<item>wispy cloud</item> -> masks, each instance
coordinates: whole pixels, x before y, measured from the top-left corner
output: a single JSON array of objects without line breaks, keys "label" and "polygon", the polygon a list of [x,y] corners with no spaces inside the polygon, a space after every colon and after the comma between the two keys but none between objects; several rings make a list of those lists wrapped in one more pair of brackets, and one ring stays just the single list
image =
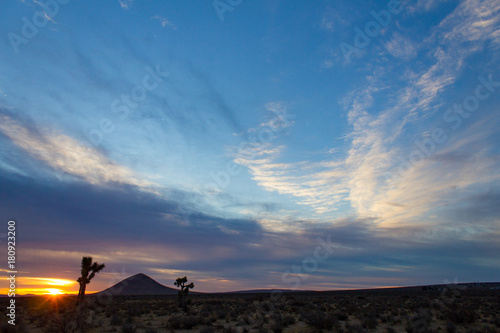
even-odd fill
[{"label": "wispy cloud", "polygon": [[[500,27],[499,23],[500,21],[500,2],[493,0],[469,0],[461,2],[454,12],[443,20],[439,26],[442,30],[441,37],[445,38],[448,42],[460,43],[477,41],[481,42],[490,39],[498,45],[498,39],[494,38],[499,35]],[[473,52],[477,50],[478,45],[470,44],[467,46],[468,52]]]},{"label": "wispy cloud", "polygon": [[455,204],[469,190],[489,184],[493,185],[500,179],[499,164],[485,144],[487,137],[491,133],[482,122],[477,124],[463,134],[463,138],[458,140],[429,158],[414,165],[399,178],[395,178],[379,188],[376,195],[370,199],[364,198],[370,208],[371,212],[387,225],[400,224],[404,223],[409,225],[416,222],[422,224],[435,224],[434,219],[427,218],[437,209]]},{"label": "wispy cloud", "polygon": [[[235,158],[235,162],[248,168],[254,180],[267,191],[272,191],[298,198],[298,203],[310,206],[318,213],[325,213],[337,210],[336,203],[341,201],[345,192],[345,188],[332,187],[333,183],[343,183],[339,180],[346,176],[343,172],[335,169],[339,163],[330,161],[315,163],[304,162],[290,163],[282,163],[278,162],[282,153],[286,150],[285,146],[275,144],[271,141],[256,143],[244,151],[237,154]],[[286,113],[286,106],[281,103],[270,103],[265,106],[273,112]],[[261,123],[259,127],[250,129],[249,132],[256,132],[260,129],[270,126],[269,123]]]},{"label": "wispy cloud", "polygon": [[155,185],[147,180],[142,179],[131,170],[114,162],[95,149],[87,146],[68,136],[57,132],[53,130],[46,130],[42,132],[37,132],[31,131],[19,122],[6,115],[0,115],[2,121],[0,123],[0,130],[18,146],[28,152],[29,154],[57,170],[82,179],[92,184],[104,184],[116,182],[121,184],[132,185],[151,190]]},{"label": "wispy cloud", "polygon": [[159,21],[162,27],[167,27],[173,30],[177,30],[177,26],[170,21],[166,18],[159,15],[155,15],[157,16],[153,16],[152,19]]},{"label": "wispy cloud", "polygon": [[119,1],[121,8],[125,9],[129,9],[132,5],[134,1],[135,0],[119,0]]},{"label": "wispy cloud", "polygon": [[[255,181],[264,189],[295,197],[298,203],[309,206],[317,213],[322,214],[334,211],[343,203],[347,202],[360,217],[373,217],[376,221],[384,224],[410,222],[439,207],[450,203],[443,199],[455,191],[463,191],[468,188],[496,180],[498,176],[489,151],[485,148],[477,150],[478,145],[492,133],[479,125],[471,127],[461,140],[446,146],[431,158],[419,164],[397,179],[388,180],[381,176],[399,165],[402,157],[411,152],[413,141],[408,141],[403,132],[406,127],[416,126],[423,138],[430,128],[422,127],[429,115],[441,108],[440,95],[457,80],[465,59],[473,51],[465,51],[466,46],[441,46],[429,51],[430,64],[416,73],[406,74],[407,84],[392,94],[394,98],[382,104],[377,103],[378,110],[373,110],[377,94],[389,89],[391,80],[380,79],[389,73],[377,71],[367,79],[368,85],[355,90],[342,101],[348,113],[348,118],[353,130],[346,137],[350,142],[351,147],[346,156],[334,155],[329,159],[317,162],[304,162],[282,163],[286,156],[286,147],[268,144],[256,146],[251,157],[237,156],[236,162],[248,167]],[[447,39],[459,38],[461,42],[491,38],[493,14],[500,5],[491,3],[489,7],[476,1],[468,1],[443,20],[431,38],[443,36]],[[419,46],[396,33],[390,41],[386,43],[386,48],[397,57],[413,57]],[[464,160],[457,163],[440,159],[452,155],[464,156]],[[462,29],[448,23],[461,18]]]},{"label": "wispy cloud", "polygon": [[[491,131],[480,125],[471,127],[461,140],[444,148],[433,157],[416,165],[400,179],[387,182],[380,175],[402,163],[397,157],[405,158],[413,149],[403,134],[403,129],[415,126],[421,137],[425,137],[432,125],[424,120],[441,108],[440,95],[456,81],[462,69],[465,58],[472,53],[463,43],[472,38],[476,40],[491,38],[488,28],[480,30],[470,30],[469,34],[458,36],[455,25],[442,23],[434,33],[432,38],[439,36],[462,39],[451,46],[439,46],[428,53],[435,61],[420,72],[410,75],[406,86],[399,89],[393,104],[376,114],[369,113],[375,94],[381,89],[378,80],[367,80],[371,83],[365,89],[358,89],[346,106],[354,130],[351,134],[352,140],[352,147],[346,160],[350,170],[349,191],[351,204],[361,216],[373,216],[384,223],[410,221],[442,205],[450,204],[442,199],[452,193],[452,188],[461,191],[469,187],[498,179],[498,175],[492,165],[491,154],[485,147],[478,149],[480,142],[484,142]],[[460,24],[466,26],[476,25],[479,19],[475,16],[488,16],[492,13],[474,1],[470,1],[458,8],[442,22],[448,22],[463,19]],[[467,156],[459,163],[437,161],[438,157],[452,155]],[[394,46],[389,43],[389,50]]]},{"label": "wispy cloud", "polygon": [[[44,16],[47,21],[49,21],[53,23],[55,23],[54,19],[48,15],[44,10],[43,12]],[[36,0],[34,0],[32,1],[41,7],[41,8],[45,8],[45,5],[42,3]],[[55,14],[52,15],[55,16]]]},{"label": "wispy cloud", "polygon": [[[248,167],[255,181],[266,190],[271,191],[275,191],[281,194],[289,195],[299,199],[298,203],[312,207],[318,213],[327,213],[338,209],[337,203],[343,200],[345,196],[346,190],[341,181],[346,176],[343,170],[335,170],[339,163],[331,162],[310,163],[306,162],[290,163],[274,163],[275,159],[278,159],[283,147],[279,146],[277,147],[260,147],[258,151],[254,154],[261,157],[252,159],[241,157],[236,158],[235,162]],[[333,185],[338,183],[338,187]]]},{"label": "wispy cloud", "polygon": [[386,49],[395,57],[406,59],[409,59],[415,57],[417,53],[414,43],[405,37],[401,34],[397,32],[394,32],[392,39],[385,43]]},{"label": "wispy cloud", "polygon": [[324,12],[324,13],[321,19],[320,25],[321,29],[331,32],[334,32],[339,25],[343,23],[345,23],[345,21],[339,14],[339,13],[334,10],[330,8]]},{"label": "wispy cloud", "polygon": [[416,4],[414,6],[415,9],[421,11],[427,11],[434,8],[435,7],[440,3],[448,1],[449,0],[418,0]]}]

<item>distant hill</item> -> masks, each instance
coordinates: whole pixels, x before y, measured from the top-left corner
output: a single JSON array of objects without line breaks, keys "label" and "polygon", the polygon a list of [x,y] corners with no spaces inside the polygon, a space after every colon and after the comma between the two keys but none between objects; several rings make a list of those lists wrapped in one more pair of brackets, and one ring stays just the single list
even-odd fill
[{"label": "distant hill", "polygon": [[347,294],[354,293],[352,294],[369,293],[378,293],[382,294],[387,293],[415,292],[430,291],[442,291],[447,288],[460,290],[471,289],[476,289],[491,290],[500,289],[500,282],[468,282],[466,283],[456,283],[432,285],[416,286],[392,287],[385,288],[355,289],[333,290],[325,290],[321,291],[307,290],[276,289],[266,289],[246,290],[226,292],[218,292],[221,294],[235,294],[270,293],[278,291],[285,293],[322,293]]},{"label": "distant hill", "polygon": [[142,273],[139,273],[128,278],[118,283],[111,287],[99,292],[91,295],[108,294],[106,295],[126,296],[155,295],[168,295],[177,294],[178,290],[173,288],[167,287],[157,282],[150,277]]},{"label": "distant hill", "polygon": [[[218,292],[212,294],[247,294],[270,293],[274,291],[280,291],[284,293],[301,293],[306,292],[310,293],[339,294],[349,294],[372,293],[376,294],[432,291],[441,291],[447,288],[464,289],[500,289],[500,282],[476,282],[472,283],[468,283],[462,283],[446,285],[446,284],[419,286],[396,287],[367,289],[335,290],[324,291],[302,290],[278,289],[265,289],[245,290],[225,292]],[[121,296],[137,296],[160,295],[176,295],[179,289],[172,288],[164,286],[145,274],[139,273],[128,278],[118,283],[111,287],[97,293],[89,294],[89,296],[103,294]],[[190,293],[197,294],[204,294],[199,292],[190,291]],[[6,297],[1,294],[0,297]]]},{"label": "distant hill", "polygon": [[278,292],[287,293],[308,292],[312,292],[312,290],[303,290],[283,289],[254,289],[252,290],[230,291],[231,292],[218,292],[220,293],[233,294],[242,293],[240,294],[246,293],[250,294],[257,293],[267,293]]}]

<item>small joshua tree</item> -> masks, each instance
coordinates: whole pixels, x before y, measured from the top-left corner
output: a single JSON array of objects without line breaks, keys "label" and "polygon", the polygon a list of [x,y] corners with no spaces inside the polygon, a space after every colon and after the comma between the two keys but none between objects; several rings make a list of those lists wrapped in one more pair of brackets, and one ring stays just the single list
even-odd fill
[{"label": "small joshua tree", "polygon": [[188,285],[186,285],[187,281],[187,277],[186,276],[182,278],[177,278],[175,282],[174,281],[174,285],[181,288],[182,289],[178,292],[179,306],[186,310],[186,302],[185,302],[188,295],[190,289],[194,288],[194,284],[192,282]]},{"label": "small joshua tree", "polygon": [[105,264],[99,264],[96,262],[92,262],[92,257],[83,257],[81,264],[81,277],[78,278],[77,281],[80,285],[78,297],[77,304],[81,304],[84,301],[86,285],[90,283],[95,274],[105,268]]}]

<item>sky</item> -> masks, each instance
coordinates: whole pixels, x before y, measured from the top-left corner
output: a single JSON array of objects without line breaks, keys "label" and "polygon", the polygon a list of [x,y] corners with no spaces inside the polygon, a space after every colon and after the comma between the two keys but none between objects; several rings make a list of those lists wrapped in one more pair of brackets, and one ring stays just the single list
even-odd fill
[{"label": "sky", "polygon": [[137,273],[143,273],[172,288],[176,278],[187,275],[197,291],[208,292],[267,288],[321,290],[364,288],[500,280],[500,116],[497,109],[500,101],[500,3],[495,0],[415,0],[411,1],[345,0],[296,1],[264,0],[166,1],[148,0],[14,0],[0,3],[0,210],[5,230],[0,230],[3,245],[7,242],[7,221],[16,221],[17,293],[76,292],[81,258],[87,255],[106,265],[86,289],[99,291]]}]

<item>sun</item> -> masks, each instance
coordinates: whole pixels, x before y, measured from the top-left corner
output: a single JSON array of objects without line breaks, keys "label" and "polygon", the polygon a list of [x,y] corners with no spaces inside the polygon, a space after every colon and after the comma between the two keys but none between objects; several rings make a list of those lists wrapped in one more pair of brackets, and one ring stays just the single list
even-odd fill
[{"label": "sun", "polygon": [[63,293],[60,289],[52,288],[46,288],[47,292],[46,294],[50,295],[55,296],[63,294]]}]

